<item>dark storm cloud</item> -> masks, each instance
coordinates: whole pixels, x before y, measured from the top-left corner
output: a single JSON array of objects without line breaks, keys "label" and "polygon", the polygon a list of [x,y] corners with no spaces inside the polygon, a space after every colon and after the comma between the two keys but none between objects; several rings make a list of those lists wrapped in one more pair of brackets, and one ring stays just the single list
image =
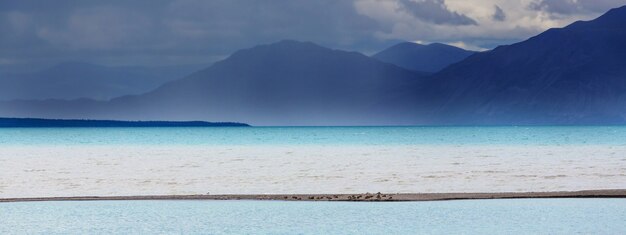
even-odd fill
[{"label": "dark storm cloud", "polygon": [[544,11],[554,15],[556,17],[560,15],[567,15],[583,13],[601,13],[606,11],[612,8],[620,6],[626,4],[626,0],[537,0],[530,3],[528,7],[534,10]]},{"label": "dark storm cloud", "polygon": [[[491,9],[471,10],[467,7],[453,8],[461,0],[285,0],[265,1],[231,0],[112,0],[105,1],[85,0],[0,0],[0,70],[6,66],[38,64],[44,66],[66,61],[76,61],[115,65],[202,64],[213,62],[227,56],[236,50],[287,39],[310,41],[333,48],[370,53],[378,51],[398,41],[415,40],[436,41],[451,40],[473,45],[487,45],[477,40],[470,30],[481,29],[490,45],[509,42],[512,34],[516,41],[540,32],[530,26],[502,30],[507,25],[517,25],[515,17],[519,17],[521,11],[542,10],[562,19],[564,15],[593,12],[595,16],[613,7],[626,4],[626,0],[537,0],[529,5],[520,2],[516,9],[506,0],[497,0],[493,16]],[[474,7],[492,8],[491,4]],[[493,27],[491,20],[501,21]]]},{"label": "dark storm cloud", "polygon": [[529,8],[534,10],[545,11],[550,13],[565,14],[571,14],[577,12],[581,10],[578,5],[570,0],[541,0],[529,3]]},{"label": "dark storm cloud", "polygon": [[374,37],[374,32],[386,30],[375,21],[357,13],[351,1],[322,0],[316,1],[292,0],[276,1],[213,0],[212,1],[194,0],[92,1],[65,0],[59,1],[25,1],[0,1],[0,46],[0,64],[45,61],[85,60],[100,63],[142,64],[161,63],[203,63],[223,57],[238,49],[285,39],[313,41],[326,46],[354,50],[365,50],[380,49],[382,41]]},{"label": "dark storm cloud", "polygon": [[431,22],[436,24],[449,25],[477,25],[477,22],[473,19],[467,16],[451,10],[447,7],[444,0],[400,0],[401,8],[399,9],[406,11],[416,18],[427,22]]},{"label": "dark storm cloud", "polygon": [[492,19],[496,21],[501,21],[501,22],[506,20],[506,13],[497,5],[494,6],[495,10],[494,14],[492,15]]}]

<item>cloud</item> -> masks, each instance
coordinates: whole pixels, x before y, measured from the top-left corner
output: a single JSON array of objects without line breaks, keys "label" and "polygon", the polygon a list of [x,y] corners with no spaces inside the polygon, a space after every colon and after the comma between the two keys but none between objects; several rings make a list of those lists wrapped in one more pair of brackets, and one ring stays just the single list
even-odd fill
[{"label": "cloud", "polygon": [[568,14],[577,13],[583,9],[577,4],[575,0],[538,0],[540,1],[531,2],[528,6],[531,10],[545,11],[551,13],[564,14]]},{"label": "cloud", "polygon": [[124,8],[98,6],[100,7],[93,7],[77,9],[74,13],[67,18],[66,24],[58,28],[51,26],[40,27],[36,34],[41,38],[56,46],[74,50],[75,49],[102,50],[123,49],[127,49],[128,44],[133,44],[133,42],[143,40],[145,35],[149,35],[154,26],[152,20],[140,12],[131,11]]},{"label": "cloud", "polygon": [[533,10],[547,12],[553,17],[561,17],[574,14],[597,13],[601,13],[606,11],[611,8],[620,6],[626,4],[626,0],[536,0],[529,3],[528,8]]},{"label": "cloud", "polygon": [[456,42],[449,42],[446,44],[451,45],[457,47],[462,48],[466,50],[477,51],[486,51],[489,49],[471,45],[469,45],[464,42],[460,41]]},{"label": "cloud", "polygon": [[48,65],[65,61],[79,61],[115,65],[204,64],[224,58],[236,50],[286,39],[312,41],[328,47],[361,52],[371,54],[400,41],[419,41],[448,43],[471,48],[492,48],[497,45],[520,41],[552,27],[561,27],[577,20],[590,20],[611,8],[626,4],[626,0],[447,0],[289,0],[263,1],[233,0],[119,0],[101,1],[59,0],[53,1],[21,0],[17,1],[0,1],[0,63],[5,64]]},{"label": "cloud", "polygon": [[321,0],[317,1],[294,1],[288,0],[264,2],[252,2],[245,0],[180,0],[94,1],[63,0],[47,2],[24,0],[20,1],[0,1],[0,45],[0,58],[14,59],[22,61],[47,60],[53,63],[69,60],[121,64],[152,64],[160,60],[162,64],[208,63],[224,57],[239,49],[286,39],[313,41],[325,46],[350,50],[376,50],[387,44],[374,36],[373,32],[386,31],[378,22],[356,12],[352,1]]},{"label": "cloud", "polygon": [[[540,0],[484,0],[478,1],[454,0],[436,1],[444,4],[448,12],[452,12],[472,19],[477,24],[438,24],[426,18],[427,14],[420,18],[405,10],[396,10],[400,7],[403,7],[407,0],[357,0],[355,4],[357,11],[378,21],[389,29],[385,32],[380,31],[375,34],[382,39],[399,39],[409,41],[419,41],[438,42],[452,44],[462,42],[464,47],[479,48],[494,48],[495,46],[509,44],[521,41],[540,33],[550,28],[563,27],[577,20],[590,20],[595,18],[612,8],[625,4],[626,0],[577,0],[577,4],[581,6],[585,11],[560,9],[562,13],[555,17],[556,13],[550,13],[547,9],[534,9],[528,6],[534,4],[540,4]],[[556,11],[558,3],[547,3],[555,5],[550,8]],[[558,2],[563,0],[553,0]]]},{"label": "cloud", "polygon": [[449,10],[445,3],[445,0],[399,0],[400,8],[398,9],[408,12],[413,16],[418,19],[437,24],[462,25],[477,25],[477,22],[473,19],[467,16],[454,11]]},{"label": "cloud", "polygon": [[494,21],[499,21],[501,22],[506,20],[506,15],[504,11],[497,5],[494,5],[495,9],[495,11],[492,17]]}]

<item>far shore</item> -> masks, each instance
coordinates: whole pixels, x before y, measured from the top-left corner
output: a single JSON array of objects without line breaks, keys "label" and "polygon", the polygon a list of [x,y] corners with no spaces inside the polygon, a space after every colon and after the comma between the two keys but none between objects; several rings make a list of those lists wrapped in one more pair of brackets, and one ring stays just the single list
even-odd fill
[{"label": "far shore", "polygon": [[112,120],[101,120],[79,119],[53,119],[31,118],[10,118],[0,117],[0,128],[56,128],[79,127],[91,128],[130,127],[250,127],[250,125],[244,123],[230,122],[217,122],[195,121],[134,121]]},{"label": "far shore", "polygon": [[5,202],[26,202],[49,201],[92,201],[115,200],[249,200],[272,201],[349,201],[372,202],[415,201],[433,201],[456,200],[499,199],[521,199],[544,198],[626,198],[626,189],[612,189],[608,190],[563,191],[557,192],[513,192],[491,193],[397,193],[393,194],[385,193],[341,194],[245,194],[239,195],[235,194],[223,195],[160,195],[138,196],[88,196],[66,197],[45,197],[23,198],[0,198],[0,203]]}]

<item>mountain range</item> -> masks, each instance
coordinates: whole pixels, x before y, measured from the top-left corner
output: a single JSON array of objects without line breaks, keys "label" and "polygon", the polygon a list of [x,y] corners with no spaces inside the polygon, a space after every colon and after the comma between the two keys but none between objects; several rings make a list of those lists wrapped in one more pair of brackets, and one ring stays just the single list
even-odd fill
[{"label": "mountain range", "polygon": [[[198,120],[243,122],[255,125],[501,125],[626,124],[626,35],[626,6],[611,10],[595,20],[576,22],[563,28],[552,29],[519,43],[498,47],[490,51],[473,53],[459,61],[449,60],[442,70],[431,66],[406,64],[406,58],[419,58],[404,55],[402,50],[391,48],[371,57],[358,53],[330,49],[308,42],[285,41],[238,51],[224,60],[184,78],[172,81],[144,94],[120,97],[105,101],[87,100],[8,101],[0,103],[0,116],[25,117],[110,119],[133,120]],[[445,53],[422,53],[425,59]],[[419,46],[416,47],[439,47],[439,45]],[[400,44],[411,47],[416,45]]]},{"label": "mountain range", "polygon": [[286,40],[274,44],[258,46],[238,51],[226,59],[182,79],[170,82],[150,92],[140,95],[118,97],[107,102],[82,99],[71,101],[52,100],[43,102],[37,101],[22,101],[6,102],[13,106],[2,110],[19,110],[19,112],[8,116],[36,116],[41,113],[46,113],[46,118],[73,118],[143,120],[219,120],[241,122],[254,119],[254,125],[350,125],[356,123],[366,125],[371,125],[389,120],[388,113],[375,111],[385,102],[389,95],[399,90],[417,86],[426,74],[407,70],[391,64],[385,63],[359,53],[328,49],[312,43]]}]

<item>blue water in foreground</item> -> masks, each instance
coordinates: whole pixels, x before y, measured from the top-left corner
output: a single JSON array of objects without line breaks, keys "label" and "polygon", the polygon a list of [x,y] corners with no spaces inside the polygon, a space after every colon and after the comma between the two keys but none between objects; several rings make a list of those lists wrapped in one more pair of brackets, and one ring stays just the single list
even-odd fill
[{"label": "blue water in foreground", "polygon": [[478,200],[423,202],[287,202],[265,201],[116,201],[0,203],[0,234],[626,234],[626,199],[512,199],[507,200]]},{"label": "blue water in foreground", "polygon": [[226,128],[214,127],[176,127],[154,128],[0,128],[0,145],[192,145],[547,145],[551,146],[566,145],[626,145],[626,126],[547,126],[543,127],[230,127]]}]

